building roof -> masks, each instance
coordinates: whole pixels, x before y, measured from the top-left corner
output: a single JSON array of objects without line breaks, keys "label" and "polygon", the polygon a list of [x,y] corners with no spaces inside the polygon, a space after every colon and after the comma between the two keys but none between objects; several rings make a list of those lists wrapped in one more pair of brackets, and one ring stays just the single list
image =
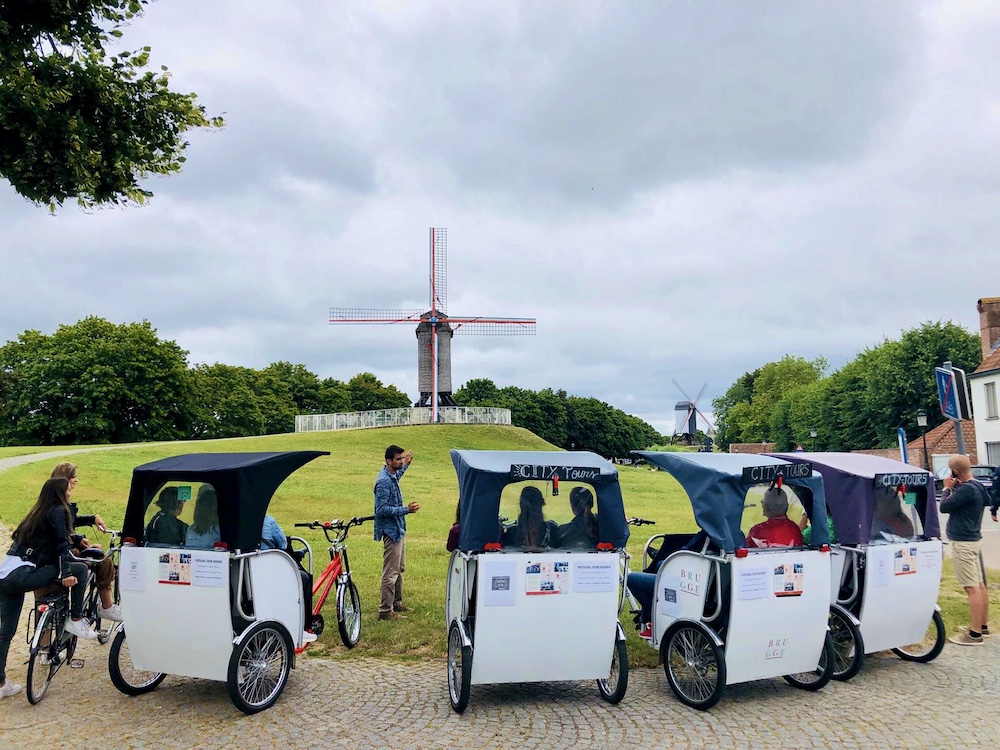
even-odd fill
[{"label": "building roof", "polygon": [[999,370],[1000,370],[1000,346],[991,352],[974,371],[973,375]]},{"label": "building roof", "polygon": [[[958,446],[951,420],[947,420],[926,433],[926,438],[928,457],[932,455],[949,455],[958,453]],[[962,432],[967,453],[974,464],[976,461],[976,452],[977,446],[975,425],[973,420],[962,420]],[[908,443],[907,449],[923,451],[923,438],[919,436]]]}]

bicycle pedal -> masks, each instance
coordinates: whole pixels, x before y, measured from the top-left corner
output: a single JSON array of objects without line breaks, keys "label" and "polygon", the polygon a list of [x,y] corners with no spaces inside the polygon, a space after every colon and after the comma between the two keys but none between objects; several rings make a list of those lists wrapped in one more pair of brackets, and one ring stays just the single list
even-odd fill
[{"label": "bicycle pedal", "polygon": [[82,669],[86,662],[82,659],[76,658],[72,658],[68,663],[69,667],[73,669]]}]

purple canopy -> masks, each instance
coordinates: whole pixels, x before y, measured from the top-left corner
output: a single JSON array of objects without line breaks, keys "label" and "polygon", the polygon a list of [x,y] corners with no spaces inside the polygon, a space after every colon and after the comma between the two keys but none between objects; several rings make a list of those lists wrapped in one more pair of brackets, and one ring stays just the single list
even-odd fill
[{"label": "purple canopy", "polygon": [[940,526],[934,492],[934,476],[924,469],[897,461],[868,454],[853,453],[796,452],[770,454],[797,463],[809,463],[823,476],[826,498],[839,542],[843,544],[865,544],[869,542],[875,506],[877,487],[894,487],[904,483],[917,494],[916,507],[926,537],[940,537]]}]

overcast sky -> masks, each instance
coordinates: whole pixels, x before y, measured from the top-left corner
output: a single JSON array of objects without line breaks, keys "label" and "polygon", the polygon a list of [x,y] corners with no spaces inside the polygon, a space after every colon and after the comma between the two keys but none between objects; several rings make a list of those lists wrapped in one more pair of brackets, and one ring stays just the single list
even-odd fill
[{"label": "overcast sky", "polygon": [[453,383],[486,376],[499,384],[597,397],[672,433],[676,378],[692,397],[706,382],[705,409],[743,373],[787,354],[826,357],[835,369],[863,349],[929,320],[951,320],[977,332],[976,299],[1000,294],[1000,45],[1000,4],[990,0],[851,0],[635,2],[366,2],[218,0],[209,4],[159,0],[124,34],[125,47],[153,46],[152,63],[171,68],[175,89],[197,92],[209,114],[225,116],[225,130],[193,133],[184,172],[146,184],[156,195],[147,207],[86,213],[69,204],[54,216],[24,201],[0,180],[0,342],[96,314],[116,322],[148,321],[190,353],[189,361],[262,367],[279,359],[302,363],[320,376],[346,379],[367,370],[416,398],[416,340],[410,326],[328,326],[329,307],[419,308],[427,305],[428,227],[449,229],[449,313],[538,318],[537,337],[456,337],[453,346]]}]

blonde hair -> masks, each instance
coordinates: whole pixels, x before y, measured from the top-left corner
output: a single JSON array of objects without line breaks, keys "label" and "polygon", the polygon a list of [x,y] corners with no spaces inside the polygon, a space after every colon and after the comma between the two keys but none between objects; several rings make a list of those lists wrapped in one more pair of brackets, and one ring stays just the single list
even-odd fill
[{"label": "blonde hair", "polygon": [[61,462],[55,466],[49,478],[55,478],[59,477],[71,479],[77,476],[77,465],[70,462]]}]

